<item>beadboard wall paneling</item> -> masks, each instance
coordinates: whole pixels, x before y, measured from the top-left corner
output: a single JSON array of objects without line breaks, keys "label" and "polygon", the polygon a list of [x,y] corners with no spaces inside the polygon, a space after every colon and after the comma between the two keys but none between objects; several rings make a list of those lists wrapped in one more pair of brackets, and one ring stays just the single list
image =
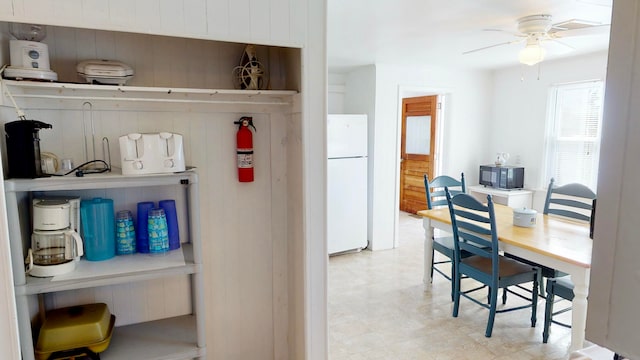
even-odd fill
[{"label": "beadboard wall paneling", "polygon": [[[110,104],[91,102],[81,104],[59,100],[17,100],[24,106],[27,117],[51,123],[54,128],[41,131],[41,148],[78,163],[86,158],[102,157],[102,137],[109,138],[112,164],[120,161],[118,136],[132,132],[172,131],[184,135],[186,163],[198,167],[200,186],[200,214],[203,252],[208,356],[213,359],[244,358],[303,359],[305,346],[304,270],[306,258],[302,212],[304,208],[302,113],[290,114],[293,108],[300,112],[301,100],[299,95],[291,107],[282,107],[230,104],[224,105],[156,103]],[[134,2],[86,0],[69,1],[80,6],[69,10],[74,19],[61,13],[58,18],[50,17],[52,3],[36,0],[14,0],[15,9],[8,18],[91,28],[137,31],[141,34],[49,26],[45,41],[50,47],[52,69],[58,73],[61,81],[84,82],[76,73],[75,66],[78,61],[93,58],[120,60],[134,67],[136,76],[126,85],[137,86],[233,89],[232,69],[239,64],[245,44],[200,40],[193,34],[206,29],[206,36],[237,41],[254,36],[263,36],[265,44],[277,37],[279,45],[290,45],[295,37],[304,38],[305,22],[296,17],[306,9],[293,0],[249,1],[179,1],[139,0]],[[189,288],[185,278],[154,281],[65,292],[47,299],[48,304],[57,307],[77,300],[106,302],[120,313],[118,325],[192,311],[187,296],[172,300],[173,294],[187,293]],[[279,88],[299,89],[301,82],[301,49],[258,47],[258,58],[274,76],[270,84]],[[258,130],[254,135],[256,182],[243,184],[237,182],[235,160],[235,120],[244,115],[253,117]],[[182,18],[194,19],[193,23],[161,20],[167,9],[180,5]],[[165,27],[179,27],[192,39],[142,34],[146,32],[160,34],[170,31]],[[6,102],[0,111],[1,123],[16,120],[15,111]],[[7,0],[0,0],[0,19],[7,19],[4,6]],[[200,20],[190,12],[206,14],[206,24]],[[249,12],[241,12],[241,4],[249,4]],[[39,10],[34,12],[29,8],[38,2]],[[96,140],[96,155],[93,154],[92,138]],[[0,23],[0,31],[8,26]],[[145,21],[138,21],[142,12]],[[123,298],[137,302],[132,305]],[[89,145],[85,152],[85,137]]]},{"label": "beadboard wall paneling", "polygon": [[[271,160],[271,193],[272,199],[270,212],[271,218],[271,228],[273,269],[272,274],[273,302],[272,317],[279,320],[273,322],[273,330],[274,334],[273,343],[274,348],[273,359],[283,359],[290,358],[288,346],[289,332],[288,320],[289,316],[289,300],[287,295],[289,291],[288,280],[289,269],[292,269],[288,253],[287,228],[289,224],[287,220],[287,201],[289,197],[287,193],[288,186],[287,173],[287,149],[290,136],[287,133],[287,124],[291,115],[273,114],[272,119],[272,127],[270,143]],[[273,226],[276,224],[283,224],[283,226]]]},{"label": "beadboard wall paneling", "polygon": [[[104,59],[120,61],[134,68],[134,77],[127,82],[128,86],[173,87],[211,89],[234,89],[233,69],[240,64],[245,45],[241,44],[128,33],[123,33],[50,26],[44,42],[49,46],[51,69],[57,73],[60,82],[87,82],[77,72],[76,65],[81,61],[93,59]],[[270,89],[283,90],[288,86],[295,86],[291,79],[290,53],[296,54],[296,50],[277,48],[270,49],[264,46],[256,46],[257,57],[268,73],[274,72],[274,79],[270,84]]]},{"label": "beadboard wall paneling", "polygon": [[[326,354],[318,354],[314,357],[307,357],[304,352],[308,345],[305,335],[302,331],[294,331],[294,329],[305,329],[305,305],[301,300],[299,294],[305,293],[305,272],[300,270],[305,268],[305,252],[307,248],[303,241],[288,241],[287,246],[287,252],[289,269],[296,269],[287,273],[289,314],[288,323],[289,330],[288,347],[288,359],[319,359],[326,358]],[[287,174],[300,174],[303,170],[302,117],[301,113],[293,113],[287,123]],[[287,224],[302,224],[304,215],[304,186],[301,177],[293,177],[289,176],[287,184]],[[299,226],[287,226],[287,239],[304,239],[304,228]],[[324,259],[328,262],[327,256],[322,254]]]},{"label": "beadboard wall paneling", "polygon": [[181,37],[209,39],[281,46],[301,47],[304,40],[304,21],[300,18],[304,9],[299,5],[300,1],[282,0],[138,0],[134,1],[118,0],[101,1],[97,0],[68,0],[64,1],[32,0],[1,0],[0,5],[0,20],[67,26],[115,31],[124,31]]},{"label": "beadboard wall paneling", "polygon": [[[0,259],[0,325],[0,347],[5,355],[10,357],[14,354],[19,354],[19,336],[17,328],[17,321],[13,282],[9,241],[3,241],[8,238],[8,231],[7,227],[0,225],[0,241]],[[0,206],[0,224],[1,224],[6,224],[7,212],[5,206]],[[5,204],[4,182],[0,182],[0,204]],[[0,171],[0,178],[4,179],[4,166]],[[0,115],[4,112],[0,106]]]},{"label": "beadboard wall paneling", "polygon": [[270,30],[270,38],[274,39],[280,39],[287,42],[296,41],[296,39],[289,37],[292,32],[291,6],[291,0],[271,0],[271,5],[268,11],[263,14],[264,17],[269,17],[269,21],[271,25]]},{"label": "beadboard wall paneling", "polygon": [[[92,111],[98,157],[102,158],[101,138],[107,137],[111,145],[111,161],[117,167],[120,159],[117,137],[132,131],[143,132],[169,131],[181,133],[184,138],[186,163],[197,167],[200,175],[201,213],[207,311],[207,344],[214,358],[259,358],[265,354],[287,354],[289,302],[288,295],[290,260],[287,241],[287,208],[288,194],[286,177],[287,157],[287,116],[280,114],[264,114],[228,113],[215,113],[213,109],[209,112],[196,113],[166,112]],[[188,278],[136,283],[135,287],[121,285],[52,294],[51,306],[66,306],[76,302],[105,301],[118,317],[118,325],[190,313]],[[54,127],[40,132],[42,150],[54,153],[60,158],[72,158],[77,165],[84,160],[83,122],[87,122],[87,113],[80,110],[27,110],[31,118],[45,121]],[[242,115],[252,115],[258,131],[254,135],[256,182],[243,184],[237,182],[235,160],[235,121]],[[87,193],[89,197],[109,197],[124,203],[129,201],[131,210],[136,202],[156,198],[159,193],[155,189],[144,190],[137,199],[133,193],[118,194],[97,190]],[[91,133],[88,142],[89,154],[93,154]],[[141,305],[128,306],[129,300],[146,307],[142,312]]]},{"label": "beadboard wall paneling", "polygon": [[[61,82],[87,82],[77,74],[76,67],[78,62],[91,59],[105,59],[121,61],[133,68],[135,73],[132,79],[126,83],[131,86],[169,87],[223,89],[234,89],[232,69],[239,64],[244,48],[242,44],[223,43],[200,40],[110,32],[96,30],[76,29],[60,27],[49,27],[49,34],[44,42],[50,46],[51,69],[57,73]],[[263,59],[269,60],[265,49],[259,49],[265,52]]]},{"label": "beadboard wall paneling", "polygon": [[0,2],[0,18],[10,18],[14,17],[14,12],[13,1],[4,0]]},{"label": "beadboard wall paneling", "polygon": [[[229,19],[227,24],[229,33],[233,34],[239,38],[244,39],[250,39],[253,16],[250,5],[251,5],[251,0],[237,0],[229,2],[228,10],[227,14]],[[264,30],[268,32],[268,28]]]}]

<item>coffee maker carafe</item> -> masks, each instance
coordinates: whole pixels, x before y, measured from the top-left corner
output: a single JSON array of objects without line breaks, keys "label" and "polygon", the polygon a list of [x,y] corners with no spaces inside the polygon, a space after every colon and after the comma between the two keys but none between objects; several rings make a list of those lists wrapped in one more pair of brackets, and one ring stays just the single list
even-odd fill
[{"label": "coffee maker carafe", "polygon": [[43,176],[41,163],[39,129],[52,128],[52,125],[36,120],[19,120],[11,122],[5,124],[6,144],[7,148],[8,168],[8,178],[34,178]]},{"label": "coffee maker carafe", "polygon": [[27,262],[27,273],[32,276],[39,277],[46,277],[59,275],[73,271],[77,262],[83,254],[83,246],[81,237],[71,226],[72,207],[68,200],[55,199],[51,200],[34,201],[33,210],[33,232],[31,240],[31,247],[28,252]]}]

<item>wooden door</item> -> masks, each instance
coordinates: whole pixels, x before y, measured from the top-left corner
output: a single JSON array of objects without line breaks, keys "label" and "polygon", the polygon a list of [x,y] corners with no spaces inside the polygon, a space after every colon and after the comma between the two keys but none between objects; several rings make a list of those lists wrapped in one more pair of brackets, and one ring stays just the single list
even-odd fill
[{"label": "wooden door", "polygon": [[400,210],[413,213],[427,208],[423,177],[426,173],[431,180],[434,176],[435,143],[436,131],[437,95],[409,98],[404,98],[402,102],[401,162],[400,177]]}]

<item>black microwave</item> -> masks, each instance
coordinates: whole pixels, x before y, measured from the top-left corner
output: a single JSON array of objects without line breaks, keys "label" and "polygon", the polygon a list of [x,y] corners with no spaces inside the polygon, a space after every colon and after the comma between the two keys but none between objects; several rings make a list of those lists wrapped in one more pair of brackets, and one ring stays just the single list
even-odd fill
[{"label": "black microwave", "polygon": [[523,188],[524,180],[524,167],[506,166],[484,165],[480,165],[479,182],[481,184],[490,187],[502,189],[518,189]]}]

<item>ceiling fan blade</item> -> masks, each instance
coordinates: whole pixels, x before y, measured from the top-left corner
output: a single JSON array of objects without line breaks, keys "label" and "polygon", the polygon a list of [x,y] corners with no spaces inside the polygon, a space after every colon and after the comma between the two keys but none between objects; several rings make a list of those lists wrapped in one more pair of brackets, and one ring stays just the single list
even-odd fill
[{"label": "ceiling fan blade", "polygon": [[571,50],[575,50],[575,47],[572,46],[564,42],[554,38],[549,39],[549,41],[553,41],[553,42],[561,45]]},{"label": "ceiling fan blade", "polygon": [[521,40],[517,40],[505,42],[488,46],[471,50],[461,53],[464,55],[492,48],[505,45],[520,43],[521,42],[525,40],[523,39]]},{"label": "ceiling fan blade", "polygon": [[550,34],[553,38],[563,38],[580,36],[584,36],[599,35],[608,34],[610,30],[610,24],[602,24],[604,25],[599,25],[581,28],[561,31],[557,31]]},{"label": "ceiling fan blade", "polygon": [[483,29],[483,31],[492,32],[503,32],[510,35],[518,37],[527,37],[527,34],[522,33],[518,32],[505,30],[501,29],[495,29],[490,28],[486,29]]}]

